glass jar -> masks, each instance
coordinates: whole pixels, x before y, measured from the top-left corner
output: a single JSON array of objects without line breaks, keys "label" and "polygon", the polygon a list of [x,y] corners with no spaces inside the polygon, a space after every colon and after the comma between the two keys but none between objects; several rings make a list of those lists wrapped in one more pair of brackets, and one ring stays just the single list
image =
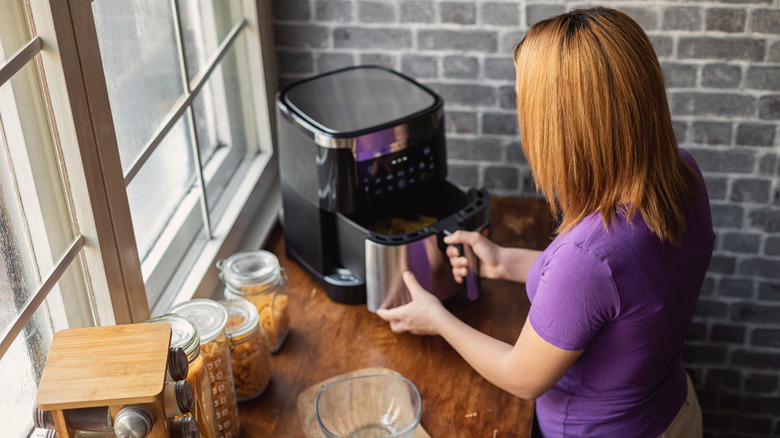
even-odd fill
[{"label": "glass jar", "polygon": [[218,260],[216,267],[222,271],[220,275],[225,284],[224,294],[226,299],[233,299],[242,298],[254,304],[258,311],[261,325],[268,334],[272,353],[277,352],[281,346],[289,331],[290,323],[290,314],[288,309],[287,276],[286,270],[280,266],[278,258],[272,253],[264,250],[241,251],[223,260]]},{"label": "glass jar", "polygon": [[266,331],[259,323],[259,314],[256,307],[248,301],[241,299],[220,301],[228,313],[228,320],[226,328],[231,350],[231,364],[237,397],[238,401],[250,400],[260,395],[264,390],[270,380],[271,372],[271,357],[269,340]]},{"label": "glass jar", "polygon": [[186,380],[193,389],[195,398],[194,416],[199,426],[201,438],[219,438],[216,412],[214,404],[209,374],[201,350],[199,332],[194,323],[185,317],[175,314],[166,314],[161,316],[153,318],[148,322],[167,322],[172,326],[171,348],[181,347],[187,355],[189,363]]},{"label": "glass jar", "polygon": [[238,437],[240,430],[238,411],[235,389],[230,361],[230,352],[226,332],[227,312],[221,304],[213,300],[207,299],[194,299],[172,307],[171,312],[186,317],[194,323],[200,333],[202,354],[207,368],[210,379],[218,429],[220,438],[234,438]]}]

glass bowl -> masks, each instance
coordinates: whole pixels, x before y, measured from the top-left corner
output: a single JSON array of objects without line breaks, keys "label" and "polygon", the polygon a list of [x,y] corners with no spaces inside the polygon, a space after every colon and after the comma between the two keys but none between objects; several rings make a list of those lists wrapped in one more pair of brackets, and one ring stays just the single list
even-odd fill
[{"label": "glass bowl", "polygon": [[350,438],[411,437],[419,425],[422,409],[421,397],[417,388],[411,381],[399,375],[385,374],[378,374],[347,378],[333,382],[323,387],[318,394],[315,403],[316,418],[323,432],[330,438]]}]

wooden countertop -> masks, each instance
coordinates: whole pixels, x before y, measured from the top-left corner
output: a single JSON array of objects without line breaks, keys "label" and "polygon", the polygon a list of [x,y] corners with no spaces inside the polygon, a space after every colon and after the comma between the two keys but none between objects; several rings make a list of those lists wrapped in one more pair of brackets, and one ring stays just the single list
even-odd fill
[{"label": "wooden countertop", "polygon": [[[473,437],[530,437],[534,403],[519,399],[490,384],[471,368],[442,338],[391,333],[387,323],[366,310],[365,305],[346,305],[331,301],[321,286],[295,263],[285,257],[283,231],[278,226],[265,247],[277,255],[290,276],[288,286],[291,330],[283,346],[272,358],[272,378],[266,390],[256,399],[239,404],[242,438],[265,437],[305,437],[296,407],[298,395],[308,387],[333,376],[366,367],[383,367],[393,369],[413,381],[419,388],[423,402],[422,425],[433,438],[454,436]],[[480,298],[473,303],[458,295],[447,301],[447,307],[465,322],[483,332],[513,344],[524,322],[529,305],[523,284],[482,279]],[[493,198],[491,202],[492,239],[503,245],[543,249],[551,240],[553,219],[545,203],[537,199]]]}]

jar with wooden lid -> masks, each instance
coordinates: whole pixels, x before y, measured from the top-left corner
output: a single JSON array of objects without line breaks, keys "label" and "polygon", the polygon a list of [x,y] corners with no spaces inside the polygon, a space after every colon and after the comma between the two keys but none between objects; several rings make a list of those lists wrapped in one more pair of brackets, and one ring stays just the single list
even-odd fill
[{"label": "jar with wooden lid", "polygon": [[172,326],[171,348],[183,348],[189,363],[186,380],[193,389],[195,399],[193,415],[198,424],[201,438],[219,438],[216,412],[214,404],[210,378],[204,357],[201,353],[200,336],[197,328],[194,323],[184,316],[171,313],[152,318],[149,322],[167,322]]},{"label": "jar with wooden lid", "polygon": [[217,426],[220,438],[235,438],[239,436],[240,428],[237,403],[234,383],[230,361],[230,353],[226,331],[226,327],[228,316],[226,309],[218,302],[210,299],[194,299],[172,307],[171,312],[185,317],[191,320],[198,329],[201,340],[201,350],[209,374],[217,422]]},{"label": "jar with wooden lid", "polygon": [[268,334],[272,353],[277,352],[288,334],[290,325],[290,315],[288,307],[287,276],[286,270],[280,266],[278,258],[271,252],[263,250],[241,251],[223,260],[217,261],[217,266],[221,271],[221,277],[225,284],[224,294],[227,299],[233,299],[242,298],[254,304],[257,308],[260,320],[260,324]]},{"label": "jar with wooden lid", "polygon": [[227,334],[231,351],[231,363],[237,398],[239,402],[252,399],[260,395],[264,390],[270,380],[271,372],[271,357],[269,341],[265,330],[259,323],[259,315],[256,307],[248,301],[241,299],[225,300],[220,302],[228,311]]}]

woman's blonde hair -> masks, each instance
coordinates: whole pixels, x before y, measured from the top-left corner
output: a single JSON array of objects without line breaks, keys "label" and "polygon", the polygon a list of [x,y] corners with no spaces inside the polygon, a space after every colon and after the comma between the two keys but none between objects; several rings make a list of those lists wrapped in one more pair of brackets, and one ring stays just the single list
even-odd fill
[{"label": "woman's blonde hair", "polygon": [[698,176],[683,159],[678,150],[666,97],[663,75],[652,45],[639,25],[624,13],[613,9],[596,8],[574,11],[534,24],[515,51],[517,109],[523,150],[532,169],[537,190],[546,197],[554,213],[561,212],[562,220],[557,232],[565,232],[593,212],[599,211],[608,230],[618,212],[623,212],[629,220],[638,212],[652,232],[662,240],[680,244],[685,228],[685,210],[696,196],[694,183]]}]

